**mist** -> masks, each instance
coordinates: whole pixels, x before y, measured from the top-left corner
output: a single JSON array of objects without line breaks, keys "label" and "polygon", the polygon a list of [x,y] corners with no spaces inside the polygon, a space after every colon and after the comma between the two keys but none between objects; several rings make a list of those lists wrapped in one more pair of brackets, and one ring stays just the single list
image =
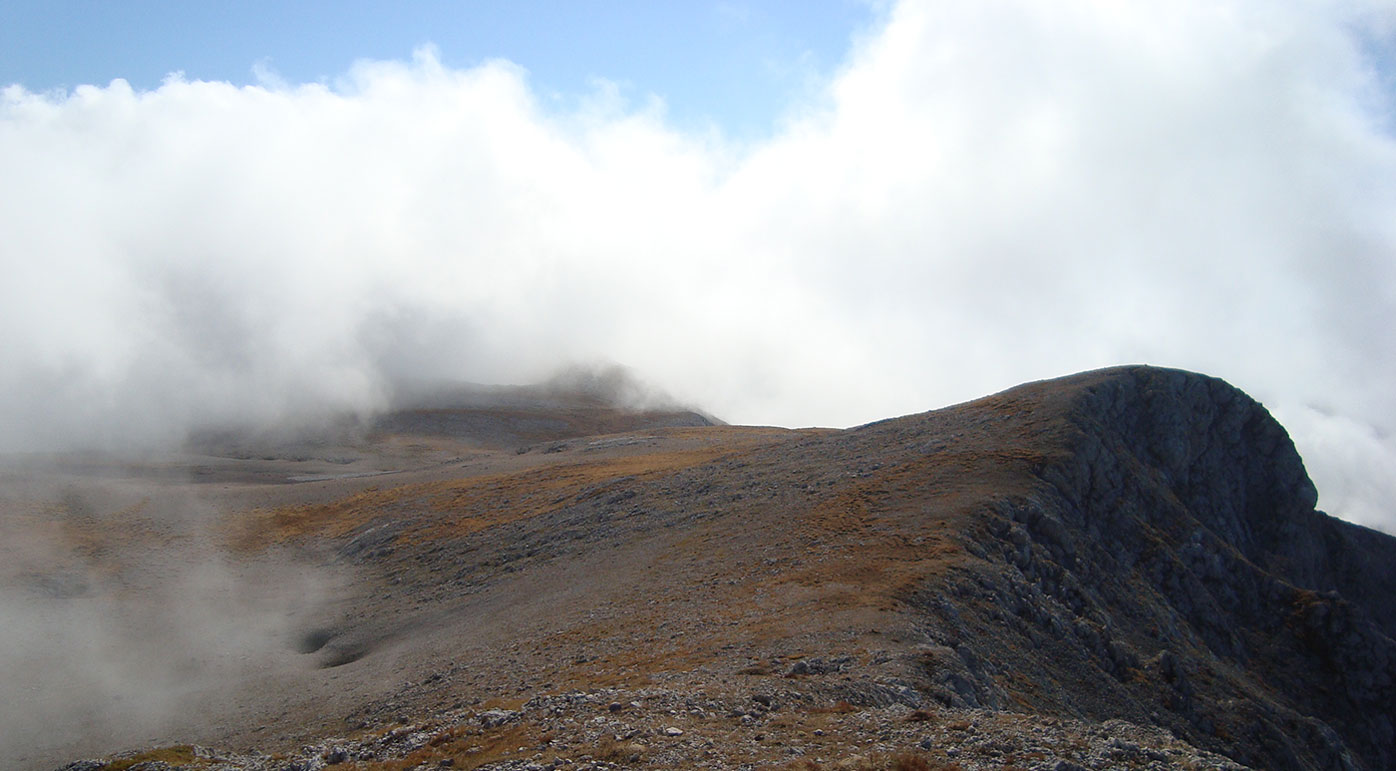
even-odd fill
[{"label": "mist", "polygon": [[679,129],[668,121],[662,94],[632,104],[607,82],[567,107],[534,91],[525,67],[504,60],[453,70],[427,45],[400,61],[361,61],[331,83],[286,84],[270,72],[254,87],[170,77],[155,91],[135,91],[122,81],[47,94],[11,84],[0,99],[0,243],[0,449],[10,452],[171,446],[201,424],[265,425],[328,412],[380,410],[399,381],[538,382],[566,362],[620,362],[675,398],[734,423],[843,426],[947,405],[1031,380],[1135,361],[1220,375],[1263,401],[1291,431],[1331,513],[1396,533],[1396,345],[1396,118],[1392,68],[1396,12],[1379,2],[1032,3],[998,0],[976,4],[895,3],[875,30],[854,41],[843,67],[758,141]]},{"label": "mist", "polygon": [[295,647],[305,628],[332,617],[324,610],[348,572],[324,565],[226,553],[216,507],[185,488],[148,480],[87,478],[3,469],[0,473],[0,617],[0,699],[13,706],[0,723],[0,764],[7,768],[51,768],[76,754],[102,752],[167,741],[171,731],[207,731],[293,682],[296,675],[314,667]]}]

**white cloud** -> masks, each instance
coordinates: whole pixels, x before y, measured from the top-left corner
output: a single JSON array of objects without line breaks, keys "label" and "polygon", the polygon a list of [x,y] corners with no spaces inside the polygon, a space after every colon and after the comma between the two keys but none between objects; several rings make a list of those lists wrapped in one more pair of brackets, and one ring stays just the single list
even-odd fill
[{"label": "white cloud", "polygon": [[155,91],[135,93],[121,81],[54,96],[9,87],[0,103],[0,325],[0,434],[11,448],[54,442],[170,439],[195,420],[270,419],[308,409],[373,408],[391,377],[411,374],[509,382],[539,377],[559,362],[596,358],[628,363],[670,391],[733,421],[843,425],[942,405],[1019,382],[1097,366],[1142,360],[1216,373],[1266,401],[1291,427],[1335,512],[1395,530],[1396,412],[1396,143],[1391,134],[1391,9],[1376,2],[1041,3],[1000,0],[970,4],[904,2],[890,11],[885,29],[862,39],[821,97],[793,113],[771,141],[741,146],[672,128],[658,99],[631,108],[604,84],[573,113],[545,109],[521,68],[504,61],[453,71],[426,48],[407,62],[362,62],[333,84],[287,85],[267,76],[257,88],[171,79]]}]

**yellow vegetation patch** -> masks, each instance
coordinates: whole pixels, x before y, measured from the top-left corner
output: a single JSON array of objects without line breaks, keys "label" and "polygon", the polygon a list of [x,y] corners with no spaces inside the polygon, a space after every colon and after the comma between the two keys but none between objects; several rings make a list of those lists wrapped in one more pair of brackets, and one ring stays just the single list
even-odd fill
[{"label": "yellow vegetation patch", "polygon": [[469,770],[504,761],[529,756],[540,743],[540,738],[535,727],[525,724],[517,724],[485,734],[480,734],[462,726],[439,733],[424,746],[400,759],[374,762],[359,761],[346,764],[344,768],[359,771],[399,771],[426,766],[441,767],[442,761],[449,761],[451,768]]},{"label": "yellow vegetation patch", "polygon": [[932,761],[925,756],[913,753],[857,755],[834,761],[823,763],[810,760],[793,761],[782,768],[792,771],[962,771],[962,766],[952,763],[943,763]]},{"label": "yellow vegetation patch", "polygon": [[242,551],[256,550],[272,544],[310,536],[340,537],[386,513],[412,497],[409,485],[385,489],[373,488],[331,502],[289,506],[270,509],[255,509],[233,522],[227,539],[233,548]]},{"label": "yellow vegetation patch", "polygon": [[736,440],[688,449],[579,460],[572,458],[521,471],[371,489],[330,502],[254,510],[235,523],[228,537],[232,547],[246,551],[307,537],[342,537],[380,517],[389,516],[405,521],[407,538],[430,539],[466,535],[492,526],[551,512],[577,501],[590,487],[621,478],[649,479],[733,455],[778,435],[768,429],[742,433]]},{"label": "yellow vegetation patch", "polygon": [[174,765],[188,766],[193,765],[200,767],[207,766],[209,761],[196,756],[193,747],[185,745],[181,745],[147,751],[125,758],[109,761],[102,766],[102,771],[125,771],[135,765],[141,763],[159,761]]}]

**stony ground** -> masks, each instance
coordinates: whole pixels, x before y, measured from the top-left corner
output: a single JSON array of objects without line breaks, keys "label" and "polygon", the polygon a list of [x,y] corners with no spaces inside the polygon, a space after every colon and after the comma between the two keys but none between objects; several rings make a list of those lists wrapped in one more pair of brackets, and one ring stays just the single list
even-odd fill
[{"label": "stony ground", "polygon": [[223,752],[199,746],[182,746],[66,765],[65,771],[155,770],[177,768],[235,771],[314,771],[327,767],[351,769],[493,769],[515,771],[623,769],[627,768],[979,770],[1006,769],[1073,771],[1080,769],[1244,769],[1223,757],[1200,751],[1162,731],[1118,721],[1091,723],[985,710],[916,709],[903,705],[858,708],[802,691],[798,680],[765,686],[748,693],[686,692],[657,687],[638,690],[603,689],[538,696],[512,708],[477,705],[380,730],[330,738],[277,754]]}]

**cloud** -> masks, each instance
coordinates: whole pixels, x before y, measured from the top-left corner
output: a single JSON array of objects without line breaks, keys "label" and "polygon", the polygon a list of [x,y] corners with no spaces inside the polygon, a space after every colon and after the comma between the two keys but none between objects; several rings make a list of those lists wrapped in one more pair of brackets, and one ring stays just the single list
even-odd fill
[{"label": "cloud", "polygon": [[604,360],[632,366],[665,390],[731,421],[844,425],[943,405],[1028,380],[1134,360],[1216,373],[1264,400],[1292,429],[1330,510],[1395,531],[1396,379],[1396,152],[1390,72],[1396,14],[1379,2],[1037,3],[1001,0],[972,4],[900,2],[880,29],[858,40],[838,74],[786,117],[772,138],[752,145],[674,129],[658,97],[632,106],[602,84],[575,108],[546,107],[518,65],[498,60],[465,71],[444,67],[430,48],[403,62],[361,62],[332,84],[235,86],[170,78],[157,90],[137,93],[120,81],[51,96],[11,86],[0,101],[0,326],[0,433],[8,447],[170,442],[198,421],[277,421],[312,410],[375,409],[396,377],[449,377],[498,382],[540,379],[562,362]]},{"label": "cloud", "polygon": [[235,563],[221,555],[217,535],[208,531],[211,504],[169,487],[137,482],[99,480],[75,484],[6,475],[0,513],[0,698],[17,705],[0,724],[0,762],[7,768],[51,767],[74,754],[105,752],[134,744],[153,743],[165,731],[196,730],[227,723],[231,714],[262,693],[275,692],[266,682],[290,683],[314,665],[295,646],[306,627],[333,616],[332,604],[349,572],[344,568],[312,567],[245,555]]}]

